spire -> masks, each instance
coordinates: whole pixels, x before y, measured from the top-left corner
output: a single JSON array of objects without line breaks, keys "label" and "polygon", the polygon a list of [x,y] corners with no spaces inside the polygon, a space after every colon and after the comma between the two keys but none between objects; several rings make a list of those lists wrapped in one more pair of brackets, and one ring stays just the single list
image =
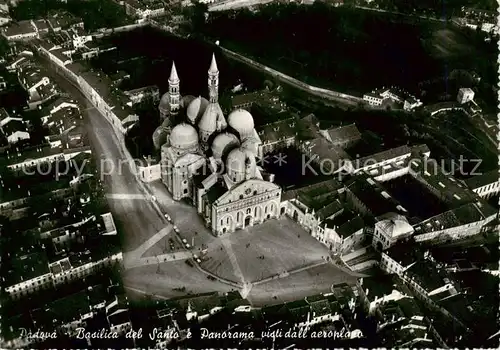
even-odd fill
[{"label": "spire", "polygon": [[176,68],[175,66],[175,62],[173,62],[172,65],[171,71],[169,79],[169,81],[174,82],[180,81],[179,80]]},{"label": "spire", "polygon": [[215,54],[213,54],[211,64],[209,69],[209,73],[218,73],[218,68],[216,63]]}]

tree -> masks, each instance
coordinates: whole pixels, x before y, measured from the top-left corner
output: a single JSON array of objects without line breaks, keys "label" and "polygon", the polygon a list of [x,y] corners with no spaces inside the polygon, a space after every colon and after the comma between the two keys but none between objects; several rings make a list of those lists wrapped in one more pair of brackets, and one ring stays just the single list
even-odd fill
[{"label": "tree", "polygon": [[206,15],[208,12],[208,5],[197,2],[192,6],[191,5],[190,19],[193,31],[195,33],[203,35],[205,33]]}]

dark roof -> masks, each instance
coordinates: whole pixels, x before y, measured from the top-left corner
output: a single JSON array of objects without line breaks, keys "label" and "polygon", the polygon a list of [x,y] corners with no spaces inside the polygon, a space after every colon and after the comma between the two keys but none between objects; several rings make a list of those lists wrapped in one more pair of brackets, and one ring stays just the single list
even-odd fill
[{"label": "dark roof", "polygon": [[339,168],[344,165],[343,160],[349,158],[348,154],[341,148],[331,143],[327,140],[321,136],[315,138],[311,140],[305,141],[304,146],[312,154],[317,156],[318,161],[327,160],[322,164],[324,169],[325,173],[331,173]]},{"label": "dark roof", "polygon": [[448,203],[454,206],[461,205],[476,199],[477,195],[457,180],[452,175],[448,175],[445,170],[441,168],[436,160],[432,159],[413,159],[410,164],[411,171],[411,175],[415,177],[420,181],[425,183],[437,192],[441,194],[442,198]]},{"label": "dark roof", "polygon": [[480,175],[475,176],[466,180],[465,181],[467,185],[468,186],[473,189],[477,189],[477,188],[491,184],[492,184],[499,181],[499,171],[500,170],[496,169],[491,171]]},{"label": "dark roof", "polygon": [[346,222],[337,228],[336,231],[341,237],[346,238],[364,228],[364,222],[362,218],[358,215],[352,219],[347,222]]},{"label": "dark roof", "polygon": [[380,184],[371,178],[365,175],[361,175],[348,179],[346,182],[346,186],[349,192],[358,198],[372,213],[376,217],[383,215],[389,212],[401,212],[400,207],[402,207],[397,200],[390,196],[383,197],[382,192],[387,193],[384,188],[380,186]]},{"label": "dark roof", "polygon": [[23,121],[15,120],[10,120],[9,122],[5,124],[2,128],[3,131],[8,137],[16,132],[27,132],[27,130],[26,126]]},{"label": "dark roof", "polygon": [[396,289],[394,282],[393,276],[391,275],[377,274],[376,276],[366,277],[360,278],[360,283],[362,288],[365,293],[368,289],[368,292],[366,296],[369,302],[373,301],[386,295],[390,295],[394,289]]},{"label": "dark roof", "polygon": [[278,141],[282,139],[286,139],[290,138],[295,137],[296,133],[295,126],[296,128],[296,122],[295,118],[290,118],[263,125],[260,129],[258,133],[261,140],[264,145],[267,142],[273,143]]},{"label": "dark roof", "polygon": [[233,108],[236,107],[243,105],[256,103],[257,102],[262,102],[268,99],[272,96],[271,92],[267,90],[263,90],[259,91],[248,93],[232,96],[231,101]]},{"label": "dark roof", "polygon": [[395,244],[384,252],[392,259],[399,263],[403,268],[408,266],[417,261],[421,260],[423,257],[423,253],[416,247],[414,243],[408,242],[403,242]]},{"label": "dark roof", "polygon": [[408,145],[404,145],[398,147],[387,150],[367,156],[359,159],[353,160],[353,164],[356,169],[364,167],[365,165],[369,165],[398,157],[407,154],[411,154],[412,150]]},{"label": "dark roof", "polygon": [[415,234],[422,234],[436,231],[458,226],[469,224],[480,221],[493,215],[498,214],[498,211],[487,203],[488,202],[477,200],[479,201],[465,204],[459,207],[430,218],[414,226],[415,230]]},{"label": "dark roof", "polygon": [[39,31],[48,29],[49,27],[47,23],[44,19],[37,19],[39,20],[34,20],[34,23],[37,28]]},{"label": "dark roof", "polygon": [[9,117],[9,113],[7,112],[5,108],[1,107],[3,108],[0,108],[0,120],[2,120]]},{"label": "dark roof", "polygon": [[211,187],[207,192],[205,195],[209,203],[211,204],[218,200],[223,194],[227,192],[227,190],[222,184],[218,183],[217,183]]},{"label": "dark roof", "polygon": [[446,284],[444,280],[445,276],[440,272],[432,261],[425,259],[421,259],[409,267],[406,272],[409,278],[415,280],[415,282],[423,288],[426,292],[430,292],[445,285]]},{"label": "dark roof", "polygon": [[326,219],[342,210],[343,206],[343,204],[338,200],[340,199],[336,199],[332,202],[331,202],[325,206],[316,211],[316,215],[323,220]]},{"label": "dark roof", "polygon": [[8,27],[7,27],[5,31],[5,35],[9,36],[13,36],[15,35],[32,33],[36,32],[36,30],[33,26],[30,20],[25,20],[27,21],[14,22],[10,23]]},{"label": "dark roof", "polygon": [[119,325],[130,322],[130,319],[128,309],[122,309],[116,311],[110,315],[109,314],[108,318],[110,325],[114,326]]},{"label": "dark roof", "polygon": [[327,132],[333,144],[340,144],[346,142],[350,142],[355,141],[361,139],[361,134],[354,123],[349,125],[333,129],[328,129]]},{"label": "dark roof", "polygon": [[80,319],[81,315],[88,313],[91,311],[88,297],[86,291],[81,291],[79,292],[60,299],[56,300],[51,303],[47,305],[46,309],[49,313],[53,315],[53,319],[57,319],[59,322],[64,323],[70,322],[76,319]]},{"label": "dark roof", "polygon": [[413,316],[424,316],[424,314],[418,305],[418,304],[414,298],[408,297],[407,298],[403,298],[396,301],[396,302],[404,314],[407,318],[411,318]]},{"label": "dark roof", "polygon": [[21,282],[29,280],[42,275],[50,273],[47,255],[43,252],[35,252],[18,257],[14,257],[8,262],[2,262],[8,270],[5,275],[5,286],[11,286]]},{"label": "dark roof", "polygon": [[301,197],[302,199],[306,198],[317,199],[318,196],[323,196],[328,193],[336,193],[338,189],[342,188],[343,186],[340,182],[335,179],[331,179],[320,182],[307,186],[297,189],[287,191],[282,194],[282,199],[285,200]]}]

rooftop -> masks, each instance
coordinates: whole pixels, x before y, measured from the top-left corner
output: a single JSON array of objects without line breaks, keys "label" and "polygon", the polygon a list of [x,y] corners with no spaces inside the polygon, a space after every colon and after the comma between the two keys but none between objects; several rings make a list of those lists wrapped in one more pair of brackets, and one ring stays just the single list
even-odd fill
[{"label": "rooftop", "polygon": [[256,103],[257,102],[263,101],[272,97],[272,93],[270,91],[266,90],[259,90],[261,91],[257,91],[238,95],[232,96],[231,101],[233,108],[243,105]]},{"label": "rooftop", "polygon": [[29,280],[42,275],[50,273],[47,256],[44,252],[33,252],[28,254],[11,258],[10,261],[5,263],[5,268],[8,269],[5,275],[4,274],[5,280],[4,282],[6,286],[11,286],[21,282]]},{"label": "rooftop", "polygon": [[11,22],[8,26],[5,31],[5,35],[9,37],[10,36],[12,36],[24,34],[36,33],[36,29],[35,28],[30,20],[26,20],[26,21],[15,22]]},{"label": "rooftop", "polygon": [[465,204],[457,208],[448,211],[423,221],[420,223],[414,226],[415,234],[422,234],[474,223],[482,220],[493,215],[497,214],[497,211],[486,202],[477,200],[479,201]]},{"label": "rooftop", "polygon": [[410,242],[399,242],[385,251],[385,253],[392,259],[400,264],[404,268],[409,266],[413,263],[422,259],[424,254],[416,247],[414,243]]},{"label": "rooftop", "polygon": [[410,164],[410,174],[418,179],[418,180],[423,181],[435,191],[441,194],[444,201],[453,206],[458,206],[473,201],[477,198],[477,195],[452,176],[447,173],[434,159],[413,159]]},{"label": "rooftop", "polygon": [[328,136],[327,139],[334,144],[341,144],[347,142],[352,142],[361,139],[361,134],[355,124],[351,124],[346,126],[342,126],[337,128],[325,130]]},{"label": "rooftop", "polygon": [[296,126],[296,122],[295,118],[291,118],[282,120],[264,125],[260,127],[258,133],[261,140],[264,145],[267,143],[273,143],[278,141],[296,136],[296,132],[295,128]]},{"label": "rooftop", "polygon": [[49,27],[47,22],[43,19],[38,19],[33,21],[38,31],[41,31],[48,30]]},{"label": "rooftop", "polygon": [[380,184],[366,175],[360,175],[346,180],[346,186],[349,192],[350,192],[360,200],[371,212],[376,217],[383,215],[390,212],[401,213],[405,213],[404,209],[397,200],[390,196]]},{"label": "rooftop", "polygon": [[392,294],[393,290],[397,289],[392,275],[377,274],[376,276],[366,277],[360,278],[359,282],[369,302],[371,302],[377,299]]},{"label": "rooftop", "polygon": [[473,177],[466,180],[465,181],[468,187],[472,188],[470,189],[475,189],[479,188],[483,186],[489,185],[499,181],[499,170],[496,169],[489,172],[479,175]]},{"label": "rooftop", "polygon": [[353,161],[354,168],[357,169],[362,168],[366,166],[378,163],[398,157],[411,154],[412,151],[410,147],[406,145],[394,148],[370,155],[365,157],[354,160]]},{"label": "rooftop", "polygon": [[2,127],[2,131],[3,131],[5,135],[9,136],[17,132],[27,132],[27,128],[24,122],[23,121],[15,120],[10,120],[10,121],[3,125]]},{"label": "rooftop", "polygon": [[343,161],[349,158],[348,154],[341,148],[331,143],[322,137],[317,137],[311,140],[305,141],[304,146],[319,162],[323,161],[323,170],[325,174],[330,174],[339,169],[344,165]]},{"label": "rooftop", "polygon": [[432,292],[438,288],[442,287],[446,284],[445,279],[446,278],[437,268],[433,262],[427,259],[421,259],[417,261],[406,270],[406,273],[409,278],[413,280],[419,285],[428,293]]},{"label": "rooftop", "polygon": [[365,225],[363,219],[358,215],[343,224],[341,224],[336,230],[336,231],[342,238],[346,238],[359,231],[363,229]]}]

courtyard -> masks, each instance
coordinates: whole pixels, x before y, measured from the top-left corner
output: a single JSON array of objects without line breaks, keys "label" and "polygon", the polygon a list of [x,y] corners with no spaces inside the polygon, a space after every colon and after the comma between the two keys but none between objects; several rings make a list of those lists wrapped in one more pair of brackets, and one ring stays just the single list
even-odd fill
[{"label": "courtyard", "polygon": [[208,260],[202,262],[201,267],[221,277],[240,283],[252,283],[296,269],[326,260],[330,253],[328,249],[306,232],[296,223],[286,216],[279,219],[270,220],[260,225],[237,231],[218,239],[219,244],[213,245],[207,254]]}]

